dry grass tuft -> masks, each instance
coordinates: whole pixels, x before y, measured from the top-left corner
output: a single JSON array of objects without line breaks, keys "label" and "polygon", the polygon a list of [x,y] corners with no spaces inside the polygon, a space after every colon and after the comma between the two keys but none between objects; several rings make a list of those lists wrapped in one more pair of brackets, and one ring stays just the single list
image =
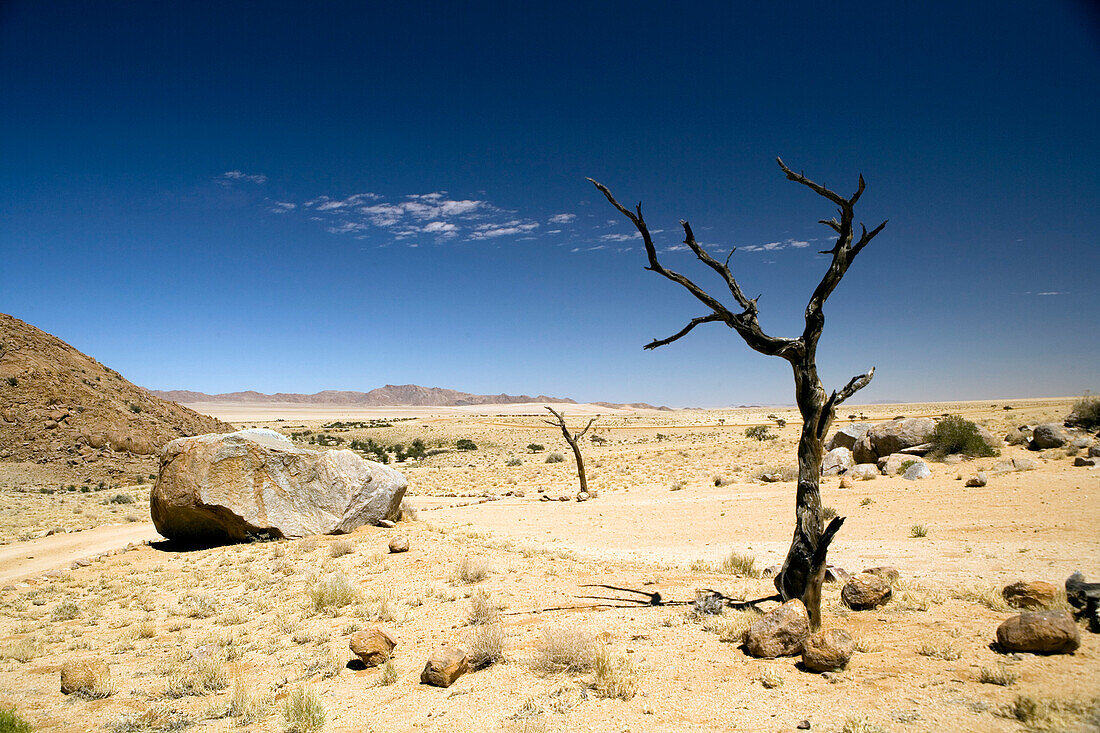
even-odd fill
[{"label": "dry grass tuft", "polygon": [[386,686],[394,684],[398,680],[398,675],[396,667],[393,662],[392,658],[387,658],[385,662],[381,665],[381,673],[378,680],[378,685]]},{"label": "dry grass tuft", "polygon": [[0,651],[0,658],[13,660],[23,663],[29,662],[41,655],[42,651],[42,644],[34,636],[17,640],[13,643],[4,646]]},{"label": "dry grass tuft", "polygon": [[910,531],[910,538],[923,538],[928,536],[928,530],[926,526],[921,524],[916,524],[911,526]]},{"label": "dry grass tuft", "polygon": [[247,726],[258,722],[269,715],[272,705],[272,701],[268,695],[253,693],[239,677],[235,682],[231,694],[227,715],[236,719],[239,726]]},{"label": "dry grass tuft", "polygon": [[725,559],[718,568],[720,572],[741,577],[757,578],[761,576],[761,571],[756,565],[756,560],[754,556],[733,551]]},{"label": "dry grass tuft", "polygon": [[762,685],[764,687],[768,689],[776,689],[783,686],[784,680],[779,674],[771,670],[765,670],[757,679]]},{"label": "dry grass tuft", "polygon": [[480,563],[472,562],[468,556],[464,556],[456,565],[451,577],[452,583],[457,584],[473,584],[481,581],[487,578],[490,573],[488,567]]},{"label": "dry grass tuft", "polygon": [[874,723],[867,718],[862,716],[850,717],[846,719],[839,733],[889,733],[888,730]]},{"label": "dry grass tuft", "polygon": [[1009,607],[1004,598],[1000,589],[992,584],[975,584],[957,586],[948,590],[948,596],[954,599],[982,606],[994,611],[1001,612],[1008,611]]},{"label": "dry grass tuft", "polygon": [[184,730],[193,724],[191,718],[185,714],[165,704],[161,703],[151,707],[142,713],[136,715],[126,714],[120,716],[109,726],[113,733],[165,733]]},{"label": "dry grass tuft", "polygon": [[80,616],[80,608],[74,601],[66,600],[58,603],[53,609],[51,616],[51,621],[55,622],[72,620]]},{"label": "dry grass tuft", "polygon": [[917,653],[923,656],[949,661],[953,661],[959,659],[961,654],[956,648],[949,644],[937,645],[930,642],[926,642],[917,647]]},{"label": "dry grass tuft", "polygon": [[595,655],[594,665],[593,688],[599,696],[611,699],[630,700],[635,696],[639,683],[637,670],[632,660],[626,656],[613,657],[606,645],[600,644]]},{"label": "dry grass tuft", "polygon": [[504,646],[504,633],[500,626],[496,623],[481,626],[470,634],[466,642],[469,663],[472,669],[480,669],[505,661]]},{"label": "dry grass tuft", "polygon": [[288,730],[297,733],[310,733],[322,729],[326,718],[326,710],[320,698],[312,688],[305,686],[301,686],[292,690],[284,702],[283,709],[283,714],[288,726]]},{"label": "dry grass tuft", "polygon": [[208,618],[217,614],[219,609],[219,603],[218,599],[210,595],[200,593],[190,592],[183,595],[179,600],[179,604],[184,614],[191,618]]},{"label": "dry grass tuft", "polygon": [[172,698],[178,698],[186,696],[202,696],[225,689],[228,685],[228,679],[225,667],[225,653],[210,652],[206,657],[181,664],[168,672],[165,696]]},{"label": "dry grass tuft", "polygon": [[335,558],[341,557],[350,554],[354,552],[355,542],[349,539],[341,539],[332,543],[329,548],[329,553],[330,557]]},{"label": "dry grass tuft", "polygon": [[467,617],[467,622],[472,625],[492,624],[500,619],[500,608],[492,599],[490,594],[483,589],[478,589],[470,598],[470,608]]},{"label": "dry grass tuft", "polygon": [[1000,712],[1003,717],[1014,718],[1031,731],[1065,731],[1094,729],[1100,725],[1100,697],[1085,701],[1038,698],[1028,695],[1020,695]]},{"label": "dry grass tuft", "polygon": [[351,604],[359,599],[359,593],[348,577],[341,572],[336,572],[329,575],[317,583],[310,589],[309,593],[315,612],[326,612],[336,615],[339,609]]},{"label": "dry grass tuft", "polygon": [[588,671],[594,666],[596,653],[594,637],[584,630],[569,627],[557,626],[545,628],[535,651],[535,657],[532,662],[532,668],[541,673],[557,673],[561,672],[576,673]]},{"label": "dry grass tuft", "polygon": [[1001,663],[995,668],[982,667],[979,674],[978,680],[982,683],[1003,686],[1009,686],[1015,683],[1018,679],[1019,675],[1009,669],[1005,664]]}]

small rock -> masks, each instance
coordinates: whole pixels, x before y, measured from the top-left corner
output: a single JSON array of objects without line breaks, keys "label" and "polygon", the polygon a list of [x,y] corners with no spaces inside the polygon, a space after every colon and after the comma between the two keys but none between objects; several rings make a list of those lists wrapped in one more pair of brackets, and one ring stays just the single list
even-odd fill
[{"label": "small rock", "polygon": [[103,696],[110,690],[110,669],[106,662],[98,658],[84,658],[65,662],[62,667],[60,677],[61,692],[64,694],[83,693],[95,696]]},{"label": "small rock", "polygon": [[854,482],[851,478],[847,476],[843,476],[840,480],[839,484],[839,488],[845,489],[854,487]]},{"label": "small rock", "polygon": [[878,468],[874,463],[860,463],[855,466],[849,471],[849,475],[858,480],[872,480],[881,474]]},{"label": "small rock", "polygon": [[1090,445],[1088,452],[1088,457],[1100,457],[1100,443]]},{"label": "small rock", "polygon": [[864,573],[852,577],[845,584],[841,592],[841,599],[845,605],[854,610],[870,610],[883,605],[889,601],[892,595],[892,590],[889,584],[879,576]]},{"label": "small rock", "polygon": [[772,658],[798,655],[802,650],[803,642],[809,634],[809,616],[801,600],[793,599],[769,612],[749,627],[744,634],[744,642],[749,655],[759,658]]},{"label": "small rock", "polygon": [[1074,461],[1074,467],[1093,467],[1097,465],[1095,458],[1088,458],[1077,456]]},{"label": "small rock", "polygon": [[782,565],[771,565],[764,568],[761,574],[761,578],[771,578],[777,576],[782,569]]},{"label": "small rock", "polygon": [[988,482],[987,475],[983,472],[979,472],[967,478],[965,485],[967,487],[982,487],[986,486]]},{"label": "small rock", "polygon": [[900,573],[894,566],[877,566],[871,568],[865,569],[863,573],[876,576],[891,584],[897,582],[900,578]]},{"label": "small rock", "polygon": [[408,551],[410,546],[408,538],[404,536],[398,536],[391,538],[388,544],[389,553],[400,553]]},{"label": "small rock", "polygon": [[467,654],[464,650],[445,645],[436,649],[429,658],[421,675],[421,683],[444,688],[449,687],[459,677],[469,670]]},{"label": "small rock", "polygon": [[1052,584],[1041,581],[1019,581],[1003,587],[1002,596],[1010,607],[1031,609],[1038,608],[1047,608],[1053,605],[1058,595],[1058,589]]},{"label": "small rock", "polygon": [[568,496],[562,496],[557,499],[561,502],[567,502],[570,500]]},{"label": "small rock", "polygon": [[931,477],[931,471],[927,464],[922,461],[919,461],[909,466],[903,473],[903,479],[910,480],[919,480]]},{"label": "small rock", "polygon": [[846,579],[850,577],[850,574],[844,568],[833,566],[828,566],[825,571],[824,582],[838,582]]},{"label": "small rock", "polygon": [[385,528],[393,528],[397,525],[394,521],[387,519],[381,519],[377,521],[377,526]]},{"label": "small rock", "polygon": [[1006,620],[998,628],[996,634],[999,645],[1008,651],[1053,654],[1072,653],[1080,646],[1080,635],[1072,616],[1067,611],[1027,611]]},{"label": "small rock", "polygon": [[366,666],[371,667],[384,663],[391,656],[396,643],[389,633],[377,626],[369,629],[356,632],[350,637],[349,648]]},{"label": "small rock", "polygon": [[587,501],[590,497],[590,494],[586,491],[582,491],[577,494],[576,501],[581,502]]},{"label": "small rock", "polygon": [[761,476],[761,480],[768,483],[779,482],[783,481],[782,475],[777,473],[763,473]]},{"label": "small rock", "polygon": [[841,629],[830,629],[812,634],[803,642],[802,661],[807,669],[816,672],[824,672],[841,670],[847,665],[855,649],[855,643],[851,636],[845,631]]},{"label": "small rock", "polygon": [[811,722],[807,720],[803,720],[797,724],[796,728],[800,730],[811,730]]},{"label": "small rock", "polygon": [[539,498],[540,500],[541,501],[546,502],[551,501],[551,498],[545,494],[541,494]]}]

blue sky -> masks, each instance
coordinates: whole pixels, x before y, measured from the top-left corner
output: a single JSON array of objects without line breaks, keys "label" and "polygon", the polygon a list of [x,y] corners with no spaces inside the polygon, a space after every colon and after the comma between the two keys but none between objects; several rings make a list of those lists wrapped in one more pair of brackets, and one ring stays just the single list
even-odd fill
[{"label": "blue sky", "polygon": [[42,3],[13,0],[0,10],[0,309],[50,331],[147,388],[310,392],[408,382],[473,391],[565,395],[581,400],[646,401],[679,406],[793,402],[788,365],[754,353],[725,327],[710,323],[670,346],[643,353],[644,342],[671,334],[702,311],[687,293],[644,269],[644,253],[628,224],[583,179],[600,179],[624,202],[642,201],[667,263],[722,291],[680,248],[680,217],[717,253],[739,247],[730,263],[747,293],[761,296],[761,323],[772,334],[796,335],[806,300],[826,266],[828,203],[783,178],[773,158],[848,194],[862,171],[869,185],[856,213],[870,225],[889,218],[889,226],[860,256],[829,303],[818,363],[830,388],[875,364],[879,371],[861,398],[873,401],[1067,395],[1100,388],[1100,340],[1096,336],[1096,278],[1100,268],[1100,22],[1085,2],[689,4],[433,3]]}]

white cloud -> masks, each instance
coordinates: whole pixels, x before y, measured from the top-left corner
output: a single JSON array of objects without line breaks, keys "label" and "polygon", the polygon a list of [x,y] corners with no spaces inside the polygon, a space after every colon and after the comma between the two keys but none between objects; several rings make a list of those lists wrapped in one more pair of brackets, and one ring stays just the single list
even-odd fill
[{"label": "white cloud", "polygon": [[1064,291],[1044,291],[1036,293],[1039,296],[1059,296],[1069,294]]},{"label": "white cloud", "polygon": [[576,214],[566,213],[562,213],[550,217],[547,223],[554,224],[569,224],[574,222],[576,218]]},{"label": "white cloud", "polygon": [[247,174],[239,170],[234,170],[223,173],[215,179],[224,185],[228,185],[233,182],[246,182],[258,184],[262,184],[266,183],[268,179],[266,175],[260,174]]},{"label": "white cloud", "polygon": [[600,237],[600,240],[620,242],[641,238],[641,234],[636,231],[628,234],[605,234]]},{"label": "white cloud", "polygon": [[771,242],[760,245],[747,245],[738,247],[737,250],[741,252],[773,252],[791,248],[801,249],[809,246],[809,242],[801,240],[788,239],[783,241]]},{"label": "white cloud", "polygon": [[275,202],[273,206],[270,210],[272,213],[281,214],[293,211],[297,208],[297,204],[290,202]]}]

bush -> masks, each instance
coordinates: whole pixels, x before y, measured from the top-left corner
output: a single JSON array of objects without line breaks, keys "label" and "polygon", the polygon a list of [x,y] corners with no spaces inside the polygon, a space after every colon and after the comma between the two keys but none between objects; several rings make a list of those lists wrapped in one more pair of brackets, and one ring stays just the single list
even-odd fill
[{"label": "bush", "polygon": [[595,640],[591,634],[575,628],[563,626],[546,628],[536,648],[532,666],[538,671],[545,673],[570,672],[575,673],[588,671],[594,666],[596,653]]},{"label": "bush", "polygon": [[522,464],[522,460],[517,457],[509,457],[506,461],[506,466],[513,467],[518,466]]},{"label": "bush", "polygon": [[288,728],[299,733],[310,733],[321,729],[325,723],[326,711],[320,698],[312,688],[304,686],[293,689],[283,704],[283,714],[288,724]]},{"label": "bush", "polygon": [[937,423],[933,431],[930,442],[934,444],[934,453],[939,456],[960,453],[973,457],[987,457],[997,455],[998,451],[984,439],[975,424],[958,415],[948,415]]},{"label": "bush", "polygon": [[756,578],[760,577],[761,572],[756,565],[756,559],[752,555],[744,554],[733,551],[727,557],[718,568],[720,572],[743,577]]},{"label": "bush", "polygon": [[0,733],[31,733],[33,727],[17,713],[14,707],[10,708],[0,708]]},{"label": "bush", "polygon": [[1088,429],[1100,427],[1100,397],[1086,394],[1074,403],[1071,414],[1067,419],[1067,425],[1076,426]]},{"label": "bush", "polygon": [[540,452],[546,449],[544,445],[532,443],[527,446],[527,450],[533,453]]},{"label": "bush", "polygon": [[338,609],[346,606],[358,600],[359,593],[347,576],[339,571],[328,576],[310,589],[309,594],[315,610],[320,611],[328,610],[333,613]]},{"label": "bush", "polygon": [[120,493],[113,496],[109,500],[111,504],[131,504],[135,503],[135,499],[131,496],[127,494]]},{"label": "bush", "polygon": [[467,451],[477,450],[477,445],[473,441],[469,439],[464,438],[460,439],[456,442],[456,449],[460,450]]},{"label": "bush", "polygon": [[744,433],[746,437],[760,441],[776,439],[778,436],[771,433],[767,425],[756,425],[746,429]]},{"label": "bush", "polygon": [[545,463],[559,463],[564,461],[564,456],[560,453],[553,452],[549,454],[545,460]]},{"label": "bush", "polygon": [[499,624],[492,624],[481,626],[470,634],[465,642],[470,666],[475,670],[484,668],[496,663],[504,661],[504,634]]}]

